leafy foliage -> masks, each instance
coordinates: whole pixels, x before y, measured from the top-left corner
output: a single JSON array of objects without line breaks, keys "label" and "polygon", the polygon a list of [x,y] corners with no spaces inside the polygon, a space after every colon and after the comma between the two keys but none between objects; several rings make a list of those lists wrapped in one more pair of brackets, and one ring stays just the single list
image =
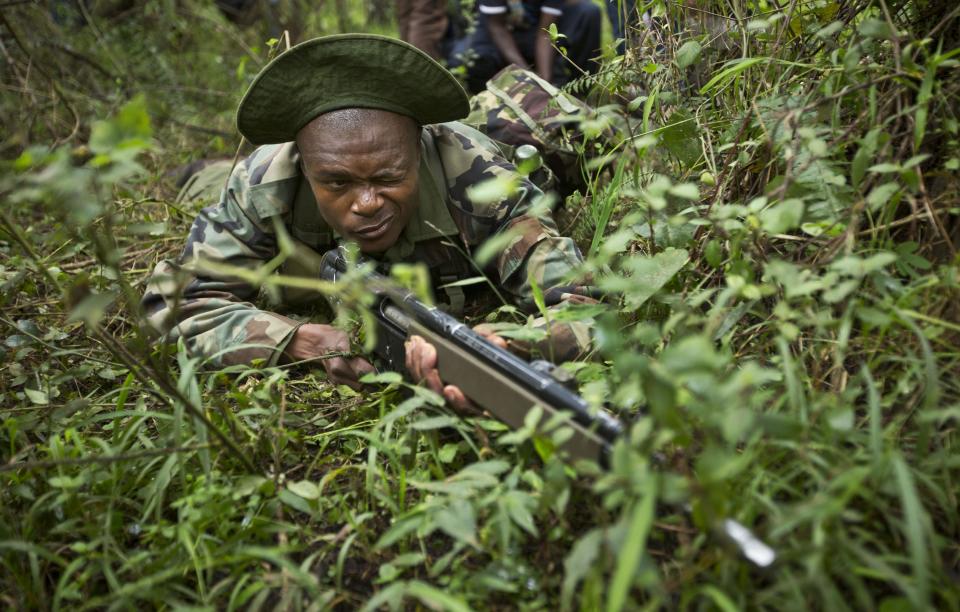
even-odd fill
[{"label": "leafy foliage", "polygon": [[[88,13],[83,23],[56,24],[36,5],[3,10],[6,55],[0,261],[3,343],[0,349],[0,597],[10,607],[203,606],[213,608],[366,607],[615,609],[643,607],[960,609],[957,427],[960,422],[958,239],[958,12],[932,13],[925,2],[706,3],[702,11],[652,4],[653,22],[630,33],[628,55],[607,59],[601,72],[571,86],[608,105],[594,121],[624,126],[623,143],[599,142],[588,193],[571,196],[560,218],[582,243],[597,285],[619,296],[602,307],[571,309],[563,315],[594,320],[597,359],[568,365],[588,401],[608,404],[632,425],[614,450],[609,469],[563,461],[550,439],[534,436],[536,414],[517,432],[491,420],[455,418],[433,394],[381,373],[378,392],[361,395],[326,383],[321,375],[278,368],[211,371],[177,347],[157,348],[143,332],[136,303],[153,262],[174,253],[194,211],[177,209],[163,171],[198,156],[233,155],[230,115],[234,100],[281,41],[263,45],[271,32],[237,28],[204,2],[161,2],[111,18]],[[750,538],[731,541],[727,518],[739,521],[777,552],[774,565],[762,570],[745,558]],[[333,30],[334,16],[322,11],[309,20],[305,36]]]}]

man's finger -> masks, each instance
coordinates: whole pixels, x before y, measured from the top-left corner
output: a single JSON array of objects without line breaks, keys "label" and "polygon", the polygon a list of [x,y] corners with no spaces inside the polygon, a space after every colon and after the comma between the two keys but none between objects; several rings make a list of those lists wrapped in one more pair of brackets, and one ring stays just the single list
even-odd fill
[{"label": "man's finger", "polygon": [[412,336],[405,342],[405,364],[409,373],[415,382],[423,381],[430,370],[436,369],[437,359],[436,349],[423,338],[420,336]]},{"label": "man's finger", "polygon": [[443,395],[444,386],[439,374],[438,370],[434,368],[426,372],[426,374],[423,380],[430,389],[439,395]]},{"label": "man's finger", "polygon": [[451,407],[456,411],[466,416],[477,416],[482,413],[465,395],[459,387],[452,385],[446,385],[443,389],[442,395]]},{"label": "man's finger", "polygon": [[360,385],[354,373],[354,371],[344,358],[334,358],[325,362],[325,366],[329,380],[335,384],[345,384],[356,390],[360,390]]},{"label": "man's finger", "polygon": [[508,349],[507,341],[503,338],[497,335],[493,328],[493,326],[489,324],[479,324],[473,328],[474,331],[499,348],[506,350]]},{"label": "man's finger", "polygon": [[375,373],[376,369],[373,365],[363,358],[359,357],[349,359],[348,364],[356,380],[358,380],[366,374]]}]

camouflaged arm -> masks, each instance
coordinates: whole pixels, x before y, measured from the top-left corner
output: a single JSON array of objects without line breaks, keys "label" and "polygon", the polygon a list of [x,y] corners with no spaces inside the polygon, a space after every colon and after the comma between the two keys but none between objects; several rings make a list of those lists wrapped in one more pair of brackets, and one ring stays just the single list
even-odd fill
[{"label": "camouflaged arm", "polygon": [[271,226],[267,227],[246,204],[247,168],[241,163],[234,170],[218,205],[202,210],[195,220],[181,256],[175,261],[165,260],[157,265],[150,279],[142,302],[149,324],[169,341],[183,339],[190,353],[207,357],[214,367],[236,364],[247,364],[261,358],[269,365],[275,364],[299,323],[286,317],[259,309],[251,302],[257,295],[257,289],[235,278],[213,271],[212,266],[223,264],[254,270],[273,257],[278,250]]}]

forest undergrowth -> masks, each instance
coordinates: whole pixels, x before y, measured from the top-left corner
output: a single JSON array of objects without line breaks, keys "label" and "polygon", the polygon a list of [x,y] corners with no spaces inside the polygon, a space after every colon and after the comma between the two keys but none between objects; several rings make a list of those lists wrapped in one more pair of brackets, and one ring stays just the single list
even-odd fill
[{"label": "forest undergrowth", "polygon": [[[384,374],[376,390],[362,393],[327,384],[322,374],[278,367],[211,369],[179,347],[158,347],[143,325],[138,301],[155,262],[177,255],[197,209],[176,205],[175,169],[198,158],[233,158],[239,142],[232,120],[235,104],[260,67],[290,42],[279,32],[293,20],[300,39],[343,30],[391,32],[390,23],[370,23],[360,2],[315,9],[297,0],[279,2],[270,18],[238,27],[206,1],[164,0],[105,10],[100,2],[53,20],[45,3],[4,3],[0,11],[0,161],[0,604],[14,609],[185,608],[674,609],[960,610],[960,367],[960,6],[921,0],[712,0],[646,4],[654,20],[630,32],[625,57],[606,51],[602,70],[569,86],[598,109],[579,119],[588,189],[568,198],[558,218],[580,243],[597,285],[617,298],[566,315],[591,320],[597,347],[592,359],[568,364],[585,399],[616,412],[630,427],[607,467],[566,461],[551,450],[562,431],[533,436],[535,422],[514,433],[492,419],[457,417],[430,393]],[[751,545],[727,537],[726,518],[738,520],[776,553],[770,565],[749,560]],[[526,321],[506,307],[493,315],[522,328]]]}]

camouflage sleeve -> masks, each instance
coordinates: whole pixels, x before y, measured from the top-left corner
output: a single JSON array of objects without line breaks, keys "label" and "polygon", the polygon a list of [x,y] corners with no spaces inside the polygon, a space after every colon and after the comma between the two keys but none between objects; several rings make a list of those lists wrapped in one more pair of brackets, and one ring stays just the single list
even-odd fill
[{"label": "camouflage sleeve", "polygon": [[[447,179],[452,213],[467,247],[477,246],[493,236],[505,234],[511,237],[494,262],[494,272],[501,288],[517,306],[531,313],[536,312],[532,279],[543,292],[546,304],[553,307],[583,292],[575,277],[584,258],[572,238],[561,236],[550,212],[535,216],[530,209],[542,192],[528,180],[517,175],[515,167],[502,157],[493,141],[476,131],[461,124],[452,123],[439,125],[435,135]],[[539,352],[553,355],[557,361],[575,358],[590,350],[589,326],[579,323],[551,324],[548,350]],[[478,203],[470,194],[470,186],[500,178],[517,186],[501,198]]]},{"label": "camouflage sleeve", "polygon": [[234,169],[217,205],[202,210],[195,220],[181,255],[176,261],[163,261],[157,265],[150,279],[142,302],[149,324],[172,342],[182,338],[191,354],[205,356],[214,367],[249,363],[256,359],[264,359],[269,366],[275,364],[299,323],[286,317],[259,309],[252,303],[258,292],[256,288],[226,274],[212,271],[211,267],[221,264],[255,270],[277,254],[276,239],[269,219],[263,220],[249,204],[247,198],[249,181],[247,164],[239,163]]}]

